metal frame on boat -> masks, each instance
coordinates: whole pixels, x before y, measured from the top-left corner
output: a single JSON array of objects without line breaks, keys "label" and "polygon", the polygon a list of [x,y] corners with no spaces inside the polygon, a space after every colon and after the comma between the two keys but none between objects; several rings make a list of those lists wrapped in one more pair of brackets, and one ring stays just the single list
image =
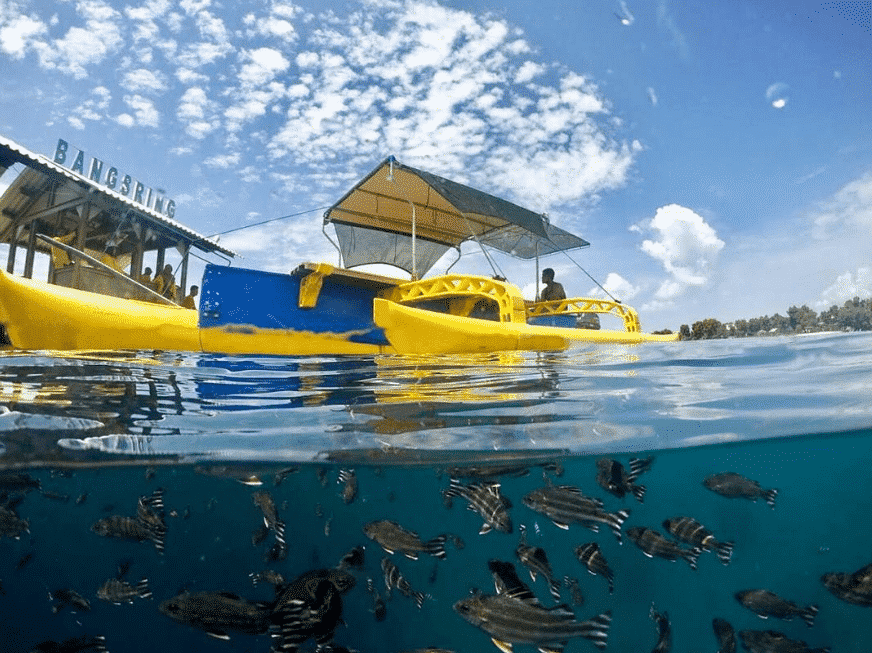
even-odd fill
[{"label": "metal frame on boat", "polygon": [[[188,310],[162,298],[138,282],[145,253],[155,251],[157,271],[162,267],[166,248],[175,247],[182,255],[180,288],[187,286],[187,258],[192,249],[229,259],[235,253],[175,221],[165,210],[166,204],[138,181],[132,198],[93,162],[86,176],[81,152],[73,169],[65,167],[66,142],[52,161],[0,136],[0,172],[17,162],[26,166],[0,198],[0,242],[10,245],[6,272],[0,271],[0,319],[10,346],[27,349],[150,349],[284,355],[400,353],[430,354],[487,352],[507,350],[561,350],[579,342],[636,343],[655,340],[674,340],[677,336],[642,333],[636,311],[622,303],[596,298],[576,298],[547,302],[526,302],[517,286],[497,277],[457,274],[423,277],[447,251],[469,241],[527,260],[540,256],[587,246],[588,242],[549,223],[545,217],[494,196],[387,158],[324,214],[325,234],[338,249],[342,266],[305,262],[287,275],[209,263],[203,275],[199,311]],[[623,321],[623,330],[576,328],[578,315],[611,314]],[[388,264],[409,272],[410,281],[351,269],[371,262]],[[51,255],[48,281],[32,280],[35,252]],[[25,249],[24,275],[14,274],[16,249]],[[334,227],[336,241],[325,231],[328,224]]]}]

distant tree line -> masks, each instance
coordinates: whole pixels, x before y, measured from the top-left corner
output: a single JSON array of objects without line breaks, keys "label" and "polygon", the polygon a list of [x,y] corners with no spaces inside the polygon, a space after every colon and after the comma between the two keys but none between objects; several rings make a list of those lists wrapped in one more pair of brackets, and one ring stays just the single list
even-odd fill
[{"label": "distant tree line", "polygon": [[819,315],[806,305],[789,307],[786,317],[778,314],[747,319],[741,319],[728,323],[722,323],[717,319],[709,318],[696,322],[691,326],[681,325],[679,333],[682,340],[716,339],[734,337],[762,336],[833,331],[863,331],[872,330],[872,298],[862,299],[855,297],[840,306],[834,305]]}]

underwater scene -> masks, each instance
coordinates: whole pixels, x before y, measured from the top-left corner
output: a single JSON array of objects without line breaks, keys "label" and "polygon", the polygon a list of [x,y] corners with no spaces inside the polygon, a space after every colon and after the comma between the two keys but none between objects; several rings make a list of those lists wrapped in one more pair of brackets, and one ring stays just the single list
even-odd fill
[{"label": "underwater scene", "polygon": [[472,356],[291,358],[138,352],[3,352],[0,356],[0,636],[4,651],[505,651],[868,652],[872,643],[872,335],[822,334],[813,336],[586,347],[559,353]]}]

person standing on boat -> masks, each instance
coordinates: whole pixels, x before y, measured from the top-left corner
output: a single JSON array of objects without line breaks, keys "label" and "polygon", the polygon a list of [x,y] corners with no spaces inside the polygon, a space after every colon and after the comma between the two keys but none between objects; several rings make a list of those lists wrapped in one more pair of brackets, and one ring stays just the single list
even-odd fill
[{"label": "person standing on boat", "polygon": [[196,306],[194,298],[198,295],[198,285],[192,285],[188,295],[183,298],[181,306],[184,308],[196,310]]},{"label": "person standing on boat", "polygon": [[554,280],[555,271],[551,268],[545,268],[542,272],[542,281],[546,286],[541,295],[541,301],[550,301],[566,299],[566,295],[562,285]]}]

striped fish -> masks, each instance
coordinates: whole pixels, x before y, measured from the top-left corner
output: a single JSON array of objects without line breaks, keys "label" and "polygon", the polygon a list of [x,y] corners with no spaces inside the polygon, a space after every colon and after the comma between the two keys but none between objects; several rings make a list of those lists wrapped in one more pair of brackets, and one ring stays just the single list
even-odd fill
[{"label": "striped fish", "polygon": [[672,561],[683,558],[693,570],[697,570],[697,559],[701,552],[700,548],[685,549],[652,529],[641,527],[634,527],[627,530],[628,536],[642,551],[645,555],[652,558],[656,556]]},{"label": "striped fish", "polygon": [[658,641],[651,653],[668,653],[671,649],[672,640],[671,631],[671,626],[667,612],[657,612],[653,603],[652,604],[649,613],[650,618],[654,621],[658,634]]},{"label": "striped fish", "polygon": [[608,458],[600,458],[596,463],[598,472],[596,479],[598,484],[604,489],[622,499],[629,491],[641,503],[643,501],[646,490],[645,486],[639,485],[635,483],[636,476],[632,472],[628,474],[624,467],[619,461]]},{"label": "striped fish", "polygon": [[734,542],[720,542],[716,540],[712,533],[705,528],[702,524],[690,517],[685,516],[667,519],[663,521],[663,526],[671,535],[684,542],[705,550],[714,551],[724,565],[729,564],[734,546]]},{"label": "striped fish", "polygon": [[105,601],[119,605],[124,602],[128,603],[132,603],[135,598],[149,599],[153,597],[148,585],[148,580],[144,578],[135,586],[120,578],[113,578],[106,581],[97,591],[97,597]]},{"label": "striped fish", "polygon": [[561,599],[561,594],[560,590],[561,586],[560,580],[554,578],[554,574],[546,553],[541,547],[532,546],[527,544],[526,539],[526,529],[522,524],[519,528],[521,532],[521,539],[517,547],[515,552],[518,558],[528,569],[532,580],[535,581],[538,574],[542,574],[549,586],[549,590],[555,601],[559,602]]},{"label": "striped fish", "polygon": [[380,544],[385,551],[390,554],[398,551],[410,559],[417,560],[419,553],[423,552],[435,557],[442,559],[446,558],[445,545],[447,535],[440,535],[426,542],[422,541],[417,533],[406,529],[397,523],[389,520],[380,520],[367,523],[363,527],[363,531],[366,536]]},{"label": "striped fish", "polygon": [[452,497],[461,497],[469,501],[469,509],[478,512],[484,520],[484,524],[478,534],[485,534],[495,529],[505,533],[513,533],[513,524],[508,510],[511,506],[511,501],[500,493],[500,483],[476,483],[465,485],[455,478],[451,478],[449,487],[442,492],[446,505],[450,507]]},{"label": "striped fish", "polygon": [[517,599],[506,595],[485,595],[479,594],[456,602],[452,608],[464,619],[488,633],[496,646],[505,653],[511,653],[513,644],[531,644],[542,650],[559,652],[563,650],[569,640],[580,637],[591,640],[598,649],[602,650],[606,648],[612,613],[605,612],[591,619],[581,622],[577,621],[571,609],[566,605],[544,608],[536,603]]},{"label": "striped fish", "polygon": [[555,525],[563,529],[568,529],[570,523],[579,523],[598,533],[600,523],[607,525],[612,531],[620,543],[622,543],[621,526],[630,514],[630,510],[620,510],[612,514],[605,511],[601,500],[584,495],[579,488],[572,486],[555,486],[549,485],[530,492],[522,499],[526,506],[549,517]]},{"label": "striped fish", "polygon": [[604,557],[598,544],[594,542],[580,545],[575,548],[574,552],[579,561],[586,567],[591,574],[596,575],[600,575],[607,579],[609,587],[609,594],[614,593],[614,574]]},{"label": "striped fish", "polygon": [[281,653],[292,653],[298,650],[301,644],[310,639],[314,639],[320,648],[332,641],[335,630],[341,619],[343,603],[341,597],[356,584],[356,579],[350,573],[337,568],[312,570],[301,575],[290,582],[276,588],[276,599],[271,618],[272,623],[271,634],[276,641],[272,650]]},{"label": "striped fish", "polygon": [[704,486],[711,490],[728,498],[745,498],[755,501],[762,497],[774,509],[776,500],[778,489],[763,489],[757,481],[749,479],[735,472],[726,472],[707,476],[703,482]]},{"label": "striped fish", "polygon": [[396,588],[405,596],[413,599],[419,609],[422,608],[423,604],[427,597],[423,592],[413,590],[407,579],[402,576],[397,566],[388,557],[384,557],[381,562],[381,566],[384,576],[384,581],[387,589],[388,597],[390,598],[392,589]]}]

